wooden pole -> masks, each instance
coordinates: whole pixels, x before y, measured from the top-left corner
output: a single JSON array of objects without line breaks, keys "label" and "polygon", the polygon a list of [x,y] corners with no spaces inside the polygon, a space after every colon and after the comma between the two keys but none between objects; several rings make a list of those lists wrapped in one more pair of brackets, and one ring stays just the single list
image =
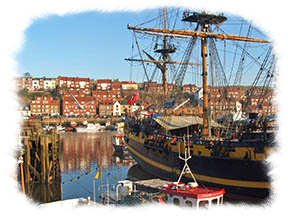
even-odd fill
[{"label": "wooden pole", "polygon": [[30,171],[29,167],[31,164],[31,159],[30,144],[31,140],[30,142],[29,137],[25,137],[24,139],[24,143],[26,147],[25,158],[25,180],[26,182],[30,182]]},{"label": "wooden pole", "polygon": [[229,40],[246,41],[251,42],[270,43],[270,41],[265,40],[261,39],[246,37],[235,35],[222,34],[218,33],[205,32],[186,30],[173,30],[165,29],[145,28],[141,28],[128,26],[128,29],[136,31],[141,31],[149,33],[151,32],[152,33],[157,32],[159,33],[170,34],[166,36],[173,36],[177,37],[178,35],[183,36],[181,35],[192,36],[196,36],[206,38],[215,38]]},{"label": "wooden pole", "polygon": [[[167,59],[168,55],[165,51],[163,54],[163,79],[162,77],[164,92],[164,104],[165,102],[166,98],[168,94],[167,77]],[[167,29],[166,12],[166,8],[164,8],[164,29]],[[163,41],[163,47],[164,45],[163,49],[166,50],[167,48],[167,38],[165,35]]]},{"label": "wooden pole", "polygon": [[46,141],[45,136],[41,136],[40,140],[41,150],[41,183],[45,183],[46,179],[46,147],[45,143]]},{"label": "wooden pole", "polygon": [[22,153],[19,158],[20,171],[21,175],[21,179],[22,191],[25,196],[25,190],[24,175],[23,164],[23,160]]},{"label": "wooden pole", "polygon": [[[209,108],[208,99],[208,80],[207,61],[208,52],[207,47],[207,38],[202,38],[201,44],[202,54],[202,67],[203,85],[203,135],[208,137],[209,133],[208,114],[208,106]],[[204,23],[204,25],[202,25],[202,32],[206,32],[207,30],[207,28]]]}]

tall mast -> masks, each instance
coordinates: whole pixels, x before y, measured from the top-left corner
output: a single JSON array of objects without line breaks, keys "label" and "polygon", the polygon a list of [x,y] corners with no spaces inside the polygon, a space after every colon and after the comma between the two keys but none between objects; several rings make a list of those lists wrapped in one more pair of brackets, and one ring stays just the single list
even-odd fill
[{"label": "tall mast", "polygon": [[[210,135],[209,132],[209,118],[208,111],[209,107],[208,98],[208,80],[207,61],[208,52],[207,47],[207,38],[203,38],[201,39],[202,67],[203,85],[203,135],[206,136]],[[207,29],[208,25],[204,24],[202,24],[201,29],[202,32],[207,32]]]},{"label": "tall mast", "polygon": [[182,21],[190,22],[194,22],[201,26],[201,31],[183,30],[174,30],[167,29],[166,16],[166,7],[164,10],[164,29],[163,29],[130,27],[128,24],[128,29],[132,30],[136,32],[154,35],[160,35],[164,36],[162,49],[155,50],[155,52],[161,53],[163,57],[163,62],[161,70],[163,74],[164,99],[168,93],[167,82],[166,78],[167,68],[167,58],[169,53],[175,52],[175,49],[173,49],[168,45],[167,40],[168,37],[197,37],[201,38],[202,67],[203,85],[203,135],[208,137],[210,130],[209,130],[208,97],[208,79],[207,60],[208,56],[207,41],[208,38],[222,39],[229,40],[246,41],[251,42],[270,43],[269,41],[261,39],[246,37],[235,35],[217,33],[209,32],[208,31],[210,25],[218,25],[226,21],[228,19],[222,15],[218,15],[203,13],[192,13],[188,12],[184,14]]},{"label": "tall mast", "polygon": [[[164,92],[164,103],[165,101],[168,93],[167,82],[167,61],[168,53],[166,52],[161,53],[163,54],[163,76],[162,76]],[[167,13],[167,9],[165,7],[164,10],[164,28],[166,31],[167,27],[167,16],[166,18]],[[163,41],[163,50],[167,50],[167,36],[164,36]]]}]

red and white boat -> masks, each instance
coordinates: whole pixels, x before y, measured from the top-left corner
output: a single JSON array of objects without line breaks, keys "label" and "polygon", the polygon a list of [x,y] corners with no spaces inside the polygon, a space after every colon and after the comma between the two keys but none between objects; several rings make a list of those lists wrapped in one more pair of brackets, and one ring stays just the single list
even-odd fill
[{"label": "red and white boat", "polygon": [[[185,158],[182,158],[179,154],[179,158],[185,161],[185,164],[183,168],[179,178],[177,182],[173,182],[173,183],[162,186],[161,192],[166,195],[166,204],[172,204],[177,205],[183,207],[194,207],[198,208],[201,207],[205,207],[209,208],[212,206],[218,206],[223,204],[223,197],[225,193],[225,189],[215,188],[211,187],[199,186],[187,162],[191,157],[190,155],[187,155],[187,150],[185,151]],[[186,184],[180,181],[184,174],[190,174],[195,182],[189,182]],[[188,152],[190,152],[190,149],[188,149]]]},{"label": "red and white boat", "polygon": [[177,205],[183,207],[183,206],[190,207],[194,207],[198,208],[204,206],[209,208],[212,206],[218,206],[223,204],[223,195],[225,194],[225,190],[224,189],[214,188],[202,186],[195,186],[194,182],[186,184],[185,184],[181,182],[177,182],[163,186],[162,192],[166,194],[167,195],[167,199],[166,203],[168,204],[172,204]]}]

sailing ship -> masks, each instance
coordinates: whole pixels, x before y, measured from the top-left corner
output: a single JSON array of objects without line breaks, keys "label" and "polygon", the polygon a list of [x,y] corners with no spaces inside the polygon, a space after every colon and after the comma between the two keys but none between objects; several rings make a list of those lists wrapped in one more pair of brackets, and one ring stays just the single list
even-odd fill
[{"label": "sailing ship", "polygon": [[[197,41],[201,41],[202,90],[203,94],[202,103],[203,111],[202,118],[198,116],[175,116],[171,110],[165,109],[163,116],[143,119],[131,118],[126,119],[125,131],[128,141],[127,146],[129,153],[145,171],[164,179],[176,180],[179,175],[184,164],[179,158],[178,154],[183,156],[187,147],[184,143],[189,143],[191,157],[189,165],[199,183],[211,187],[224,188],[227,193],[259,198],[264,199],[268,198],[271,193],[271,178],[268,173],[268,165],[266,160],[275,147],[274,132],[271,128],[265,127],[265,122],[261,125],[250,124],[242,126],[234,122],[224,126],[219,124],[211,118],[209,106],[208,61],[210,55],[210,70],[212,70],[212,60],[217,61],[217,66],[214,62],[214,70],[218,69],[218,76],[225,78],[221,85],[228,88],[228,82],[217,51],[215,45],[218,40],[225,41],[242,41],[246,43],[252,43],[270,44],[268,40],[254,38],[248,36],[241,36],[222,33],[214,33],[213,28],[217,29],[228,19],[223,14],[217,15],[204,12],[202,13],[184,11],[182,21],[191,26],[196,25],[195,30],[184,30],[168,29],[166,24],[167,16],[167,9],[165,8],[162,15],[164,19],[164,28],[133,27],[128,24],[128,29],[132,31],[136,39],[136,33],[144,35],[151,35],[163,38],[161,47],[155,46],[154,52],[160,54],[159,61],[143,49],[143,53],[150,59],[146,60],[141,56],[138,40],[136,44],[139,52],[140,59],[129,58],[125,60],[139,62],[143,64],[145,74],[149,82],[149,77],[144,66],[145,62],[155,64],[162,74],[163,88],[163,101],[168,100],[167,65],[181,65],[179,73],[174,73],[176,90],[175,88],[172,95],[177,98],[177,93],[183,82],[187,65],[200,65],[189,62],[192,51]],[[266,84],[270,82],[274,68],[274,60],[270,60],[272,48],[270,48],[265,57],[262,64],[258,62],[260,68],[256,78],[248,92],[247,100],[242,103],[247,105],[260,78],[261,74],[266,73],[269,81],[265,80]],[[177,51],[176,46],[170,44],[171,40],[177,38],[189,40],[182,62],[173,61],[170,56]],[[235,75],[236,85],[241,78],[242,74],[238,73]],[[182,181],[190,182],[191,178],[185,174]],[[250,54],[243,47],[242,54],[246,56]],[[208,53],[208,41],[210,46],[210,53]],[[242,63],[245,57],[241,55]],[[236,46],[241,47],[237,42]]]}]

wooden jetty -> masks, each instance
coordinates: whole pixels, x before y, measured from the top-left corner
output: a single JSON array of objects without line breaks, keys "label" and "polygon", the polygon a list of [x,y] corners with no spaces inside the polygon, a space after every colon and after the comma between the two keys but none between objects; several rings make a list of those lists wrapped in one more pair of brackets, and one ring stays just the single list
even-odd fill
[{"label": "wooden jetty", "polygon": [[59,160],[60,156],[59,134],[54,130],[46,132],[41,129],[40,125],[35,124],[33,125],[23,125],[20,138],[23,145],[24,153],[23,152],[24,160],[24,178],[26,183],[50,183],[54,181],[61,181],[60,162]]}]

